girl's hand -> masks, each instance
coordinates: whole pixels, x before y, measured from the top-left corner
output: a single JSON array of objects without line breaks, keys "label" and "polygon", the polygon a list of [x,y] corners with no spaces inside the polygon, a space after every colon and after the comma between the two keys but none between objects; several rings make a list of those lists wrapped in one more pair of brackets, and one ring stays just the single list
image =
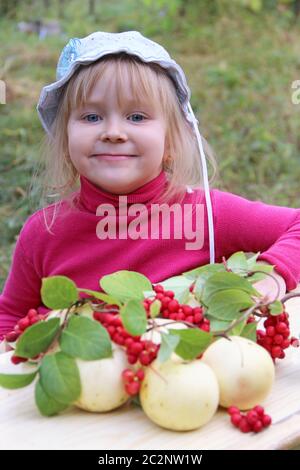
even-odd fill
[{"label": "girl's hand", "polygon": [[[274,270],[271,273],[273,277],[275,277],[279,285],[277,285],[274,279],[270,276],[266,276],[266,278],[253,284],[253,287],[257,290],[262,294],[268,297],[268,301],[276,300],[280,300],[284,296],[286,292],[286,284],[284,278]],[[263,261],[257,261],[257,263],[262,264],[270,264]],[[278,292],[279,289],[279,294]]]}]

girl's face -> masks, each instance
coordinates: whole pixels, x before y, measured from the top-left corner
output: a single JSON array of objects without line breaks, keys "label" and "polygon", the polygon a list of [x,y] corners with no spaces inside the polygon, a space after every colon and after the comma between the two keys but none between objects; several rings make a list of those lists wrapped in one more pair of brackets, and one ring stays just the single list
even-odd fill
[{"label": "girl's face", "polygon": [[[166,155],[165,145],[166,123],[162,115],[151,103],[137,104],[130,101],[129,86],[124,83],[122,93],[125,99],[125,103],[122,107],[118,105],[113,77],[103,77],[94,87],[83,108],[72,110],[67,126],[68,136],[68,145],[70,157],[79,174],[83,176],[104,190],[116,194],[126,194],[132,192],[153,179],[161,173],[163,160]],[[126,155],[130,157],[121,159],[115,155]],[[113,154],[109,157],[104,157],[108,154]]]}]

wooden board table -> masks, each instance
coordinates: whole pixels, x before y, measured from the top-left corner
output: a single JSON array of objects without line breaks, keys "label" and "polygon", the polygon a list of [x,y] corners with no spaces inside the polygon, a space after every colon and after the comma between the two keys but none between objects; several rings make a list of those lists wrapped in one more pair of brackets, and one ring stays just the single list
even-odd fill
[{"label": "wooden board table", "polygon": [[[271,415],[274,423],[271,427],[258,434],[243,434],[232,426],[225,411],[220,410],[208,424],[196,431],[184,432],[172,432],[158,427],[148,419],[141,409],[133,405],[126,405],[113,412],[102,414],[93,414],[72,408],[58,416],[47,418],[40,415],[34,403],[34,384],[22,389],[10,391],[0,388],[0,449],[86,449],[109,450],[117,449],[126,450],[137,449],[141,450],[168,449],[176,450],[197,449],[201,450],[212,449],[289,449],[300,446],[300,349],[289,348],[286,358],[276,365],[276,378],[272,393],[263,404],[267,413]],[[300,298],[288,300],[286,304],[290,317],[292,335],[299,336],[300,329]],[[8,360],[8,353],[0,354],[0,364]],[[300,285],[296,291],[300,292]]]}]

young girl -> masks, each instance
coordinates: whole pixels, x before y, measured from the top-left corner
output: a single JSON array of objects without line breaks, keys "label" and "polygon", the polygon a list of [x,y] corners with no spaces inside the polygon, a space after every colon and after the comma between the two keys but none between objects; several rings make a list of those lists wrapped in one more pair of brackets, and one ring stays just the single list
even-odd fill
[{"label": "young girl", "polygon": [[[82,39],[71,39],[62,52],[57,67],[57,81],[42,90],[37,110],[47,134],[45,188],[55,190],[58,201],[39,210],[27,219],[17,240],[11,268],[0,299],[0,335],[6,335],[32,307],[44,314],[47,310],[41,300],[40,293],[42,278],[57,275],[69,276],[80,288],[99,290],[99,278],[118,270],[130,270],[142,273],[155,283],[208,263],[220,262],[236,251],[260,252],[259,261],[274,265],[281,293],[295,288],[300,279],[300,210],[268,205],[258,201],[251,201],[230,193],[209,189],[206,163],[202,139],[208,153],[210,163],[215,166],[207,144],[200,136],[196,119],[189,102],[190,94],[183,70],[169,55],[164,48],[135,31],[120,33],[96,32]],[[269,279],[256,284],[264,294],[276,294],[276,286]]]}]

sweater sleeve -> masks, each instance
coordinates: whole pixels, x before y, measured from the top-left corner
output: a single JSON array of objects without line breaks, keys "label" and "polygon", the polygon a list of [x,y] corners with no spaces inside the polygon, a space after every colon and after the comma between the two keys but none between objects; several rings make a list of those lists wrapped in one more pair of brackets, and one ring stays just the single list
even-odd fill
[{"label": "sweater sleeve", "polygon": [[287,290],[295,289],[300,280],[300,209],[270,205],[257,201],[251,201],[233,194],[217,190],[212,190],[215,218],[215,229],[216,261],[220,261],[223,256],[228,257],[238,251],[260,253],[258,260],[265,261],[275,266],[275,270],[285,279]]},{"label": "sweater sleeve", "polygon": [[[41,278],[34,267],[32,262],[25,253],[22,241],[28,231],[28,227],[24,226],[20,233],[14,249],[10,270],[4,286],[2,294],[0,296],[0,340],[3,339],[3,335],[12,330],[19,319],[25,316],[30,308],[37,308],[41,303],[40,293],[41,283]],[[31,247],[34,251],[34,246]]]}]

